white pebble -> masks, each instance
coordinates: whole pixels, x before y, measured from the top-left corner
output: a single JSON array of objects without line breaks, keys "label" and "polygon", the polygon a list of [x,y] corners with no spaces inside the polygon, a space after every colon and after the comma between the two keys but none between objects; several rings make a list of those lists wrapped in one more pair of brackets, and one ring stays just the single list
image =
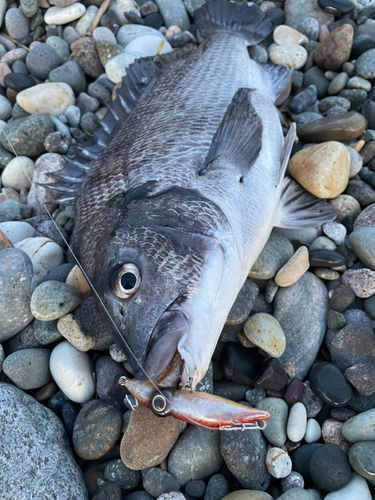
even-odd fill
[{"label": "white pebble", "polygon": [[82,36],[85,36],[86,32],[95,16],[98,11],[98,7],[94,5],[90,5],[87,9],[83,16],[80,18],[75,27],[76,31]]},{"label": "white pebble", "polygon": [[301,403],[297,401],[292,407],[290,411],[288,420],[287,425],[287,435],[290,440],[294,442],[300,442],[303,438],[306,432],[307,420],[307,414],[305,406]]},{"label": "white pebble", "polygon": [[65,7],[50,7],[46,12],[44,16],[44,21],[48,24],[64,25],[82,17],[86,10],[86,7],[81,3],[75,3]]},{"label": "white pebble", "polygon": [[304,35],[298,31],[286,25],[280,25],[275,28],[273,35],[273,38],[276,44],[280,45],[291,44],[295,44],[302,45],[308,42],[308,38]]},{"label": "white pebble", "polygon": [[273,63],[286,66],[290,69],[295,69],[297,70],[303,67],[307,60],[308,54],[306,49],[296,44],[285,44],[287,45],[277,46],[273,47],[269,54],[270,59]]},{"label": "white pebble", "polygon": [[34,171],[34,162],[30,158],[22,156],[18,156],[10,161],[6,166],[2,174],[1,180],[4,187],[9,187],[19,191],[23,188],[30,188],[31,184],[30,179],[32,180]]},{"label": "white pebble", "polygon": [[172,46],[165,40],[160,39],[159,37],[151,36],[147,35],[147,36],[138,37],[127,45],[125,49],[125,53],[132,54],[137,56],[137,58],[142,57],[154,56],[156,55],[163,54],[173,51]]},{"label": "white pebble", "polygon": [[26,222],[22,221],[9,221],[0,223],[0,230],[11,242],[14,246],[18,242],[23,240],[27,238],[32,238],[36,235],[36,230],[32,226]]},{"label": "white pebble", "polygon": [[22,250],[29,255],[33,265],[33,269],[39,283],[51,270],[63,263],[64,256],[62,248],[56,243],[50,239],[45,237],[36,237],[34,238],[27,238],[24,240],[17,242],[14,246]]},{"label": "white pebble", "polygon": [[329,493],[325,496],[325,500],[372,500],[372,498],[366,479],[355,473],[352,473],[351,479],[347,485],[340,489]]},{"label": "white pebble", "polygon": [[131,42],[137,38],[143,36],[154,36],[159,38],[165,40],[164,35],[159,31],[151,27],[146,26],[142,25],[130,24],[126,24],[120,28],[117,34],[117,41],[121,46],[125,47]]},{"label": "white pebble", "polygon": [[109,60],[105,66],[105,71],[107,76],[109,80],[116,84],[122,82],[122,78],[126,75],[126,68],[130,66],[138,57],[133,54],[129,54],[124,52],[116,56]]},{"label": "white pebble", "polygon": [[279,479],[287,477],[291,473],[292,467],[292,461],[290,457],[287,452],[279,448],[274,447],[269,449],[267,453],[265,462],[267,469],[271,476]]},{"label": "white pebble", "polygon": [[340,246],[343,242],[344,243],[347,232],[346,228],[342,224],[335,222],[330,222],[323,224],[322,228],[327,237],[334,241],[336,245]]},{"label": "white pebble", "polygon": [[116,38],[114,34],[109,28],[105,27],[96,27],[93,32],[92,37],[94,40],[107,41],[111,43],[116,44],[117,42]]},{"label": "white pebble", "polygon": [[313,443],[319,440],[321,436],[321,428],[319,424],[315,419],[311,418],[307,420],[307,424],[306,431],[304,438],[305,442],[308,443]]},{"label": "white pebble", "polygon": [[33,115],[35,114],[44,113],[57,117],[65,113],[69,106],[74,105],[75,101],[74,93],[70,85],[63,83],[57,83],[49,82],[34,86],[24,90],[17,94],[17,102],[22,109]]},{"label": "white pebble", "polygon": [[63,341],[54,348],[51,354],[50,361],[50,370],[53,378],[57,385],[68,398],[74,402],[79,403],[84,403],[90,400],[94,394],[95,388],[95,384],[93,378],[93,368],[91,360],[87,353],[79,351],[72,346],[68,341]]}]

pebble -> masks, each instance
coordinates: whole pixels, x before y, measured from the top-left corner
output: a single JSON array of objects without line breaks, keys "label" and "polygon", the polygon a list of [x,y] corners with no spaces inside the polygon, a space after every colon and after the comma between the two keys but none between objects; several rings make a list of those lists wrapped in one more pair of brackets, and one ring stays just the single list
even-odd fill
[{"label": "pebble", "polygon": [[337,94],[342,90],[344,89],[348,81],[348,77],[347,73],[343,72],[344,73],[339,73],[331,82],[328,88],[328,94],[332,95]]},{"label": "pebble", "polygon": [[[206,490],[204,497],[204,500],[220,500],[227,495],[229,490],[228,486],[228,482],[226,478],[221,474],[214,474],[208,482]],[[265,500],[271,500],[270,498]]]},{"label": "pebble", "polygon": [[340,276],[338,272],[331,269],[325,268],[315,268],[314,273],[320,278],[326,280],[333,281],[339,279]]},{"label": "pebble", "polygon": [[375,227],[363,227],[353,231],[350,236],[350,243],[352,248],[358,257],[365,266],[375,272]]},{"label": "pebble", "polygon": [[30,29],[29,24],[29,20],[25,16],[21,10],[17,8],[10,8],[5,15],[5,25],[8,33],[11,37],[20,42],[24,40],[28,36]]},{"label": "pebble", "polygon": [[26,390],[36,389],[41,387],[51,380],[51,375],[49,369],[49,360],[51,351],[47,349],[24,349],[15,352],[6,357],[2,367],[3,371],[15,385],[21,389]]},{"label": "pebble", "polygon": [[310,384],[312,389],[320,399],[334,406],[345,406],[351,398],[352,392],[350,387],[345,378],[337,367],[331,363],[325,362],[317,363],[312,367],[310,374]]},{"label": "pebble", "polygon": [[73,21],[82,17],[86,10],[86,7],[82,4],[77,2],[72,4],[65,7],[59,7],[55,6],[51,7],[46,11],[44,16],[44,20],[47,25],[55,24],[56,25],[62,25],[67,24]]},{"label": "pebble", "polygon": [[58,36],[49,36],[46,41],[46,44],[52,47],[58,55],[60,59],[60,63],[63,64],[68,61],[70,54],[69,44],[64,40]]},{"label": "pebble", "polygon": [[357,269],[345,271],[342,279],[344,284],[346,284],[351,287],[354,291],[356,296],[362,298],[367,298],[375,293],[375,272],[368,269]]},{"label": "pebble", "polygon": [[322,68],[330,70],[338,70],[342,65],[344,63],[349,60],[351,50],[353,42],[353,27],[348,24],[346,24],[337,28],[326,36],[323,40],[320,41],[315,53],[315,63]]},{"label": "pebble", "polygon": [[126,68],[128,67],[136,60],[137,56],[131,53],[124,52],[114,57],[108,61],[105,67],[105,71],[107,76],[110,81],[116,84],[120,83],[126,74]]},{"label": "pebble", "polygon": [[[122,423],[122,415],[120,411],[108,403],[100,400],[95,400],[87,403],[83,406],[78,415],[74,424],[73,435],[73,443],[74,449],[79,456],[86,460],[95,460],[103,456],[111,450],[121,435]],[[133,472],[134,476],[139,473]]]},{"label": "pebble", "polygon": [[92,374],[91,360],[87,354],[77,350],[66,341],[63,341],[53,349],[50,359],[50,370],[53,378],[57,385],[69,399],[77,403],[84,403],[90,400],[93,395],[95,390],[95,386]]},{"label": "pebble", "polygon": [[365,411],[351,418],[344,423],[342,429],[342,434],[345,439],[351,443],[355,443],[365,441],[375,441],[375,408]]},{"label": "pebble", "polygon": [[[44,83],[28,89],[24,90],[17,95],[17,103],[29,113],[33,115],[41,113],[45,113],[55,117],[57,117],[65,113],[69,106],[74,105],[74,94],[72,88],[66,83]],[[71,62],[65,64],[76,64]]]},{"label": "pebble", "polygon": [[[50,86],[49,90],[58,94],[53,96],[54,105],[51,106],[51,101],[48,103],[53,112],[46,110],[47,113],[54,116],[58,116],[65,113],[69,106],[74,105],[74,95],[72,91],[77,95],[86,90],[86,81],[84,73],[78,64],[73,61],[68,61],[63,64],[49,73],[48,80],[55,83],[43,84]],[[58,108],[60,108],[60,113],[56,115],[54,111],[58,112]]]},{"label": "pebble", "polygon": [[306,432],[304,438],[304,439],[306,443],[313,443],[318,441],[321,437],[321,429],[319,424],[315,419],[311,418],[307,420],[307,423]]},{"label": "pebble", "polygon": [[[163,418],[156,416],[149,410],[140,405],[136,412],[131,411],[128,425],[124,433],[121,443],[120,451],[122,460],[126,466],[134,470],[139,470],[159,465],[168,455],[170,451],[176,443],[178,437],[183,427],[183,423],[177,419]],[[183,440],[177,447],[175,465],[177,470],[179,470],[186,483],[193,478],[190,476],[188,459],[185,453],[190,444],[187,440]],[[214,449],[217,445],[215,438],[211,440],[211,436],[205,435],[202,441],[202,446],[208,446],[209,457],[218,462],[219,458]],[[195,450],[196,440],[191,443],[192,448],[190,448]],[[219,466],[214,465],[213,469],[218,470],[222,462],[221,460]],[[182,456],[181,469],[179,467],[179,457]],[[199,462],[203,460],[203,456],[197,456]],[[172,470],[168,467],[168,471],[173,475]],[[175,476],[174,477],[180,482],[179,478]]]},{"label": "pebble", "polygon": [[327,237],[334,241],[336,245],[340,245],[344,243],[347,232],[346,228],[342,224],[335,222],[330,222],[323,224],[322,228]]},{"label": "pebble", "polygon": [[177,26],[183,31],[190,30],[190,24],[189,20],[184,4],[182,0],[155,0],[156,5],[157,5],[162,16],[166,27],[168,28],[171,26]]},{"label": "pebble", "polygon": [[319,143],[329,141],[347,141],[358,138],[362,134],[366,127],[366,120],[362,115],[354,111],[350,111],[350,112],[337,115],[328,116],[309,124],[305,125],[298,130],[298,135],[300,140],[305,143],[315,142]]},{"label": "pebble", "polygon": [[290,440],[297,443],[302,440],[306,432],[307,420],[307,415],[305,406],[301,403],[297,401],[290,410],[289,417],[287,423],[287,435]]},{"label": "pebble", "polygon": [[249,277],[259,279],[266,280],[274,277],[278,271],[293,255],[293,246],[287,238],[271,233],[264,247],[253,266],[249,274]]},{"label": "pebble", "polygon": [[329,443],[334,444],[338,446],[347,454],[350,444],[347,440],[345,440],[342,434],[342,429],[343,423],[338,421],[333,418],[329,418],[323,422],[322,429],[322,437],[325,443]]},{"label": "pebble", "polygon": [[371,500],[372,498],[368,485],[366,480],[360,476],[352,472],[351,478],[347,485],[340,489],[330,493],[325,497],[325,500]]},{"label": "pebble", "polygon": [[284,478],[280,481],[281,489],[283,493],[291,489],[295,488],[299,488],[303,489],[304,487],[304,480],[302,476],[302,475],[297,472],[292,471],[286,478]]},{"label": "pebble", "polygon": [[285,335],[277,320],[272,315],[265,313],[258,313],[251,316],[246,322],[243,328],[246,336],[251,342],[259,347],[270,356],[276,358],[281,356],[285,350],[286,344]]},{"label": "pebble", "polygon": [[350,464],[355,471],[362,476],[370,481],[374,481],[375,477],[375,442],[371,441],[363,442],[356,443],[350,448],[348,456]]},{"label": "pebble", "polygon": [[266,428],[262,431],[268,442],[277,447],[282,447],[285,443],[287,438],[286,433],[286,427],[288,415],[288,407],[285,401],[279,398],[269,397],[262,399],[256,403],[256,408],[270,411],[272,416],[268,419]]},{"label": "pebble", "polygon": [[5,187],[9,187],[15,189],[19,191],[23,188],[30,188],[31,185],[30,178],[32,181],[34,169],[34,162],[30,158],[22,156],[18,156],[9,162],[3,171],[1,178],[2,185]]},{"label": "pebble", "polygon": [[281,45],[290,44],[294,44],[303,45],[308,42],[308,38],[305,35],[290,27],[285,25],[280,25],[275,28],[273,34],[273,38],[276,44]]},{"label": "pebble", "polygon": [[119,44],[125,47],[132,41],[137,38],[143,36],[153,36],[158,37],[163,40],[165,40],[164,35],[159,31],[151,27],[147,26],[131,24],[126,24],[120,28],[117,34],[117,40]]},{"label": "pebble", "polygon": [[[0,383],[0,432],[2,436],[2,453],[7,457],[2,469],[2,486],[10,498],[16,498],[20,500],[28,500],[32,498],[58,498],[62,500],[76,498],[83,500],[89,500],[82,473],[73,456],[67,440],[63,424],[59,418],[50,410],[39,403],[32,397],[11,384]],[[29,482],[29,474],[37,468],[37,472]],[[51,475],[51,466],[54,471]]]},{"label": "pebble", "polygon": [[18,242],[26,238],[35,236],[36,232],[32,226],[26,222],[22,221],[9,221],[0,223],[0,231],[10,240],[13,245]]},{"label": "pebble", "polygon": [[[133,489],[139,484],[140,480],[140,472],[132,470],[127,467],[123,463],[120,459],[116,459],[109,462],[107,462],[104,471],[104,478],[108,481],[113,481],[119,484],[122,490],[126,490]],[[77,434],[77,428],[76,431]]]},{"label": "pebble", "polygon": [[294,96],[290,104],[290,108],[293,113],[301,113],[307,111],[310,107],[314,105],[317,99],[317,89],[315,85],[309,85],[309,86]]},{"label": "pebble", "polygon": [[265,491],[270,483],[271,477],[265,465],[266,452],[267,452],[265,440],[262,434],[257,432],[228,432],[226,433],[221,433],[220,446],[220,450],[223,457],[228,468],[243,487],[247,489]]},{"label": "pebble", "polygon": [[279,270],[275,277],[275,282],[278,286],[283,287],[287,287],[292,285],[298,281],[310,267],[309,260],[309,254],[307,249],[304,245],[298,248],[298,249],[285,265]]},{"label": "pebble", "polygon": [[285,4],[285,23],[290,26],[298,30],[300,25],[307,17],[312,17],[318,21],[319,25],[327,25],[334,21],[334,15],[324,12],[318,5],[317,1],[311,0],[296,1],[294,0],[288,0]]},{"label": "pebble", "polygon": [[116,407],[119,408],[122,413],[126,411],[126,407],[124,403],[124,399],[127,392],[125,388],[118,383],[121,376],[128,376],[128,374],[121,363],[116,362],[109,356],[102,356],[95,362],[95,372],[97,385],[96,389],[98,396],[101,400],[106,401]]},{"label": "pebble", "polygon": [[26,58],[26,66],[29,72],[34,76],[40,80],[45,80],[53,69],[58,67],[60,64],[60,58],[59,56],[52,46],[45,44],[40,43],[31,48]]},{"label": "pebble", "polygon": [[350,156],[345,146],[338,142],[331,141],[308,147],[296,153],[291,159],[289,163],[289,172],[303,187],[316,196],[320,198],[335,198],[343,192],[348,184],[349,174]]},{"label": "pebble", "polygon": [[300,488],[294,488],[287,491],[280,496],[279,495],[278,500],[312,500],[312,497],[307,491]]},{"label": "pebble", "polygon": [[29,255],[32,262],[34,273],[39,283],[46,274],[54,268],[62,264],[64,255],[61,247],[49,238],[41,237],[37,237],[33,238],[27,238],[16,243],[15,246]]},{"label": "pebble", "polygon": [[320,236],[314,240],[310,245],[309,248],[311,251],[321,249],[334,251],[337,247],[335,243],[330,239],[324,236]]},{"label": "pebble", "polygon": [[375,49],[371,47],[371,49],[366,51],[357,58],[356,65],[356,72],[358,76],[367,79],[371,79],[375,78],[374,59],[375,61]]},{"label": "pebble", "polygon": [[169,42],[164,40],[160,40],[160,37],[156,37],[152,35],[143,35],[145,36],[138,37],[126,45],[124,53],[131,54],[137,57],[143,57],[154,56],[157,54],[163,54],[173,51],[172,47]]},{"label": "pebble", "polygon": [[293,455],[293,466],[294,470],[300,473],[303,477],[305,481],[311,481],[311,477],[309,471],[309,463],[311,456],[315,450],[316,450],[323,445],[320,443],[314,443],[310,444],[303,444],[298,448],[295,451]]},{"label": "pebble", "polygon": [[374,204],[367,207],[358,215],[358,216],[355,221],[354,228],[354,229],[358,229],[360,227],[369,227],[367,226],[375,227],[375,208]]},{"label": "pebble", "polygon": [[0,98],[0,119],[6,121],[11,117],[12,113],[12,106],[8,99],[5,97],[1,95]]},{"label": "pebble", "polygon": [[[30,217],[31,213],[31,207],[27,205],[24,205],[14,199],[8,198],[0,204],[0,222],[4,222],[11,221],[18,217],[26,218]],[[10,190],[12,188],[3,188]]]},{"label": "pebble", "polygon": [[[94,40],[106,41],[115,44],[118,43],[114,34],[109,28],[100,26],[96,28],[95,28],[93,32],[92,36]],[[133,25],[125,25],[128,26],[135,26]]]},{"label": "pebble", "polygon": [[0,137],[1,144],[9,151],[13,152],[13,148],[18,156],[23,156],[34,157],[42,154],[45,152],[44,145],[44,141],[48,134],[54,131],[54,126],[49,116],[42,114],[37,114],[37,115],[16,119],[10,122],[4,127],[3,132]]},{"label": "pebble", "polygon": [[281,449],[276,447],[273,447],[268,450],[266,457],[266,466],[268,471],[270,475],[278,479],[287,477],[291,473],[292,467],[292,461],[288,453]]},{"label": "pebble", "polygon": [[283,354],[279,359],[282,364],[288,362],[292,363],[296,370],[296,377],[303,380],[314,361],[320,345],[323,340],[326,328],[326,315],[328,308],[327,290],[320,279],[311,273],[307,271],[298,282],[288,287],[280,288],[276,295],[274,302],[274,317],[278,321],[286,336],[286,348]]},{"label": "pebble", "polygon": [[[145,490],[151,495],[156,498],[165,493],[176,492],[180,491],[181,487],[177,480],[165,470],[153,467],[146,470],[142,478],[142,484]],[[203,498],[206,488],[204,481],[190,481],[185,488],[185,492],[195,498]]]},{"label": "pebble", "polygon": [[307,60],[308,54],[305,48],[297,44],[289,44],[291,43],[280,46],[275,46],[269,53],[270,60],[275,64],[281,64],[286,66],[290,69],[298,70],[304,66]]},{"label": "pebble", "polygon": [[79,323],[76,319],[72,314],[68,314],[58,320],[57,324],[57,328],[60,333],[64,338],[68,340],[70,344],[78,350],[84,352],[86,352],[91,349],[95,346],[95,337],[86,336],[82,330]]},{"label": "pebble", "polygon": [[330,352],[333,362],[337,365],[339,369],[343,371],[352,366],[359,363],[368,363],[373,364],[375,360],[375,338],[374,340],[371,326],[361,323],[356,322],[346,326],[335,335],[331,343]]},{"label": "pebble", "polygon": [[40,321],[35,319],[33,323],[33,332],[35,339],[43,345],[47,345],[61,339],[62,337],[60,333],[57,328],[57,321]]},{"label": "pebble", "polygon": [[36,318],[42,321],[49,321],[61,318],[78,307],[80,303],[80,298],[78,293],[74,287],[58,281],[51,281],[42,282],[35,290],[31,298],[31,302],[30,306],[33,314]]},{"label": "pebble", "polygon": [[25,253],[16,249],[10,248],[5,249],[0,252],[0,342],[10,338],[19,332],[29,324],[33,318],[30,308],[30,297],[35,287],[36,283],[33,273],[31,260]]},{"label": "pebble", "polygon": [[66,284],[73,286],[79,293],[83,300],[87,299],[91,294],[91,290],[89,285],[79,266],[75,265],[70,271],[68,275],[65,280]]},{"label": "pebble", "polygon": [[251,280],[247,279],[241,289],[228,315],[226,322],[227,325],[235,325],[244,323],[249,316],[251,311],[253,307],[257,296],[259,292],[258,286]]},{"label": "pebble", "polygon": [[312,452],[309,462],[309,472],[312,480],[318,488],[320,488],[325,491],[335,491],[347,485],[351,478],[351,469],[346,456],[342,449],[338,446],[334,444],[324,444]]},{"label": "pebble", "polygon": [[77,31],[80,36],[85,36],[87,30],[90,26],[99,9],[98,8],[98,7],[94,5],[90,5],[86,10],[82,17],[80,17],[80,18],[75,26],[76,31]]},{"label": "pebble", "polygon": [[81,68],[85,75],[95,79],[102,75],[103,72],[103,68],[96,50],[96,46],[95,42],[92,38],[86,37],[82,37],[77,43],[74,47],[70,56],[70,60],[75,61]]}]

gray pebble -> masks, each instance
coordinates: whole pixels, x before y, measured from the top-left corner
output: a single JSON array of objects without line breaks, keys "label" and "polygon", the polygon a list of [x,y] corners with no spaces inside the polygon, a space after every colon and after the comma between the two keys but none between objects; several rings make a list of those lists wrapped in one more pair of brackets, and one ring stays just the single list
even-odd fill
[{"label": "gray pebble", "polygon": [[314,105],[317,99],[317,89],[315,85],[309,85],[308,87],[293,97],[290,105],[290,109],[295,113],[301,113],[306,111],[310,106]]},{"label": "gray pebble", "polygon": [[68,61],[58,67],[54,69],[49,73],[48,78],[51,82],[60,82],[67,83],[73,90],[76,95],[86,90],[86,79],[84,74],[80,66],[76,62],[72,61]]},{"label": "gray pebble", "polygon": [[12,113],[12,106],[8,99],[4,96],[0,94],[0,120],[2,120],[6,121],[11,117]]},{"label": "gray pebble", "polygon": [[42,321],[35,319],[33,323],[33,331],[35,339],[42,345],[47,345],[62,339],[62,335],[60,333],[57,328],[57,320],[49,321]]},{"label": "gray pebble", "polygon": [[220,474],[214,474],[210,479],[207,485],[206,491],[204,496],[204,500],[220,500],[229,493],[228,481],[224,476]]},{"label": "gray pebble", "polygon": [[299,488],[303,489],[304,487],[304,479],[303,477],[300,473],[293,471],[286,477],[281,479],[281,488],[283,493],[293,488]]},{"label": "gray pebble", "polygon": [[24,350],[17,351],[6,357],[2,367],[4,372],[15,385],[24,390],[36,389],[41,387],[51,380],[51,377],[49,369],[49,360],[51,352],[49,349],[22,349]]},{"label": "gray pebble", "polygon": [[266,49],[265,48],[258,45],[255,45],[250,48],[249,53],[250,57],[254,60],[259,63],[264,64],[267,62],[268,58],[268,54]]},{"label": "gray pebble", "polygon": [[11,8],[6,12],[5,19],[5,25],[7,29],[8,34],[13,38],[19,42],[25,39],[29,34],[30,29],[29,25],[29,21],[24,15],[20,9],[16,8]]},{"label": "gray pebble", "polygon": [[143,476],[143,486],[146,491],[155,498],[156,498],[165,493],[169,493],[173,491],[180,491],[181,488],[179,483],[171,474],[164,470],[157,468],[152,467],[144,471]]},{"label": "gray pebble", "polygon": [[287,439],[286,432],[286,428],[288,416],[288,405],[284,400],[279,398],[269,397],[260,401],[256,404],[256,408],[267,410],[271,411],[271,418],[267,421],[267,425],[263,432],[263,433],[266,438],[273,446],[280,447],[284,445]]},{"label": "gray pebble", "polygon": [[40,43],[32,48],[29,52],[26,58],[26,65],[31,74],[37,78],[41,80],[46,80],[52,70],[60,66],[60,58],[58,54],[53,47],[49,45],[44,43]]},{"label": "gray pebble", "polygon": [[184,5],[182,0],[155,0],[156,5],[157,5],[164,20],[165,25],[167,28],[171,26],[176,26],[180,27],[182,31],[189,30],[190,28],[190,24],[188,16]]},{"label": "gray pebble", "polygon": [[319,23],[316,19],[312,17],[307,17],[309,18],[304,19],[300,25],[299,27],[299,31],[303,34],[305,34],[310,40],[315,41],[318,39],[319,31]]},{"label": "gray pebble", "polygon": [[31,298],[31,311],[36,318],[42,321],[51,321],[62,317],[75,309],[80,303],[80,297],[76,289],[69,285],[56,281],[47,281],[40,284],[35,290]]},{"label": "gray pebble", "polygon": [[20,0],[20,8],[23,13],[27,18],[31,18],[37,13],[38,7],[37,0]]},{"label": "gray pebble", "polygon": [[60,63],[63,64],[68,61],[70,54],[69,44],[63,39],[61,37],[57,36],[51,36],[46,39],[46,44],[50,46],[55,50],[58,55],[60,59]]},{"label": "gray pebble", "polygon": [[116,459],[111,461],[107,463],[104,469],[104,478],[108,481],[114,481],[120,485],[121,489],[126,490],[135,488],[139,484],[140,480],[140,472],[129,469],[120,459]]}]

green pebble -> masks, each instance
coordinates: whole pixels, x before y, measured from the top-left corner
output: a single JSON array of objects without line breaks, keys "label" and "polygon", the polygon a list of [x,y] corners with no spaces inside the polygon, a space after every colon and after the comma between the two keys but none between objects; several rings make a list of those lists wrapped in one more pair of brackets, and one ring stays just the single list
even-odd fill
[{"label": "green pebble", "polygon": [[49,321],[42,321],[35,319],[33,323],[33,334],[37,341],[43,345],[47,345],[58,340],[62,339],[62,335],[60,333],[57,328],[57,320]]},{"label": "green pebble", "polygon": [[262,431],[267,440],[274,446],[279,447],[284,445],[287,439],[286,430],[288,414],[288,405],[283,399],[272,397],[268,397],[257,402],[256,408],[270,411],[272,415],[270,419],[268,419],[266,428]]},{"label": "green pebble", "polygon": [[375,441],[368,441],[366,442],[362,442],[356,443],[350,448],[348,457],[351,465],[355,471],[366,479],[374,481],[375,479]]}]

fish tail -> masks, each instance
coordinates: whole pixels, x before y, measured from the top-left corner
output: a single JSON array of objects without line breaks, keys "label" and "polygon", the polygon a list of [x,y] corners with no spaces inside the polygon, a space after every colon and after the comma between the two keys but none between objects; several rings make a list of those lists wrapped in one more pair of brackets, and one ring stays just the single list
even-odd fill
[{"label": "fish tail", "polygon": [[227,0],[210,0],[194,13],[194,19],[199,31],[200,38],[204,39],[217,32],[228,32],[237,33],[243,35],[250,45],[254,45],[266,38],[272,32],[275,27],[275,23],[269,18],[255,5],[250,6],[231,3]]}]

